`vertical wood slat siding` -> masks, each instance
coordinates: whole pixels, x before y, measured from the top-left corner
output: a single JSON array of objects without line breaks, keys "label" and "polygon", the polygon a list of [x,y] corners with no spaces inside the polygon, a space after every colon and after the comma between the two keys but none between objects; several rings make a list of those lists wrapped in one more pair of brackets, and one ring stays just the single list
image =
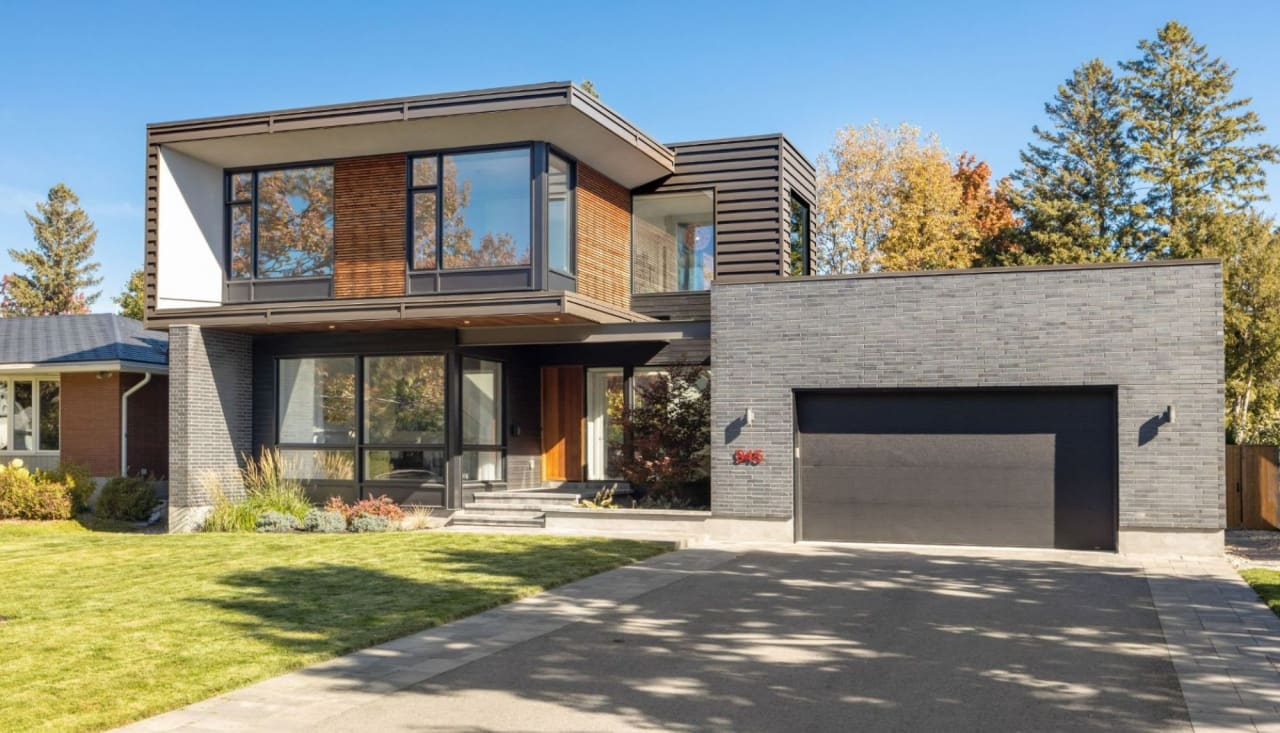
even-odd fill
[{"label": "vertical wood slat siding", "polygon": [[576,209],[577,287],[578,292],[606,303],[624,308],[630,308],[631,292],[631,191],[580,162],[577,167]]},{"label": "vertical wood slat siding", "polygon": [[404,295],[406,271],[406,157],[400,154],[341,159],[334,164],[334,298],[348,298]]},{"label": "vertical wood slat siding", "polygon": [[789,272],[789,192],[793,187],[812,203],[814,186],[812,168],[782,135],[769,135],[700,142],[678,143],[671,146],[676,152],[676,173],[652,191],[658,193],[713,189],[716,196],[716,276],[783,275]]}]

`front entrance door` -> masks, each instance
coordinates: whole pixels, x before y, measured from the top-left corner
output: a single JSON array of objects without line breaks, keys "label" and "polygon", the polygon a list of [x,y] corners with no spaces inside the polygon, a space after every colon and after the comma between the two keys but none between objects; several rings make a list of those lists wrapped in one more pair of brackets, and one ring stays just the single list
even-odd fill
[{"label": "front entrance door", "polygon": [[582,367],[543,367],[541,375],[542,445],[543,481],[583,481],[583,473],[584,371]]}]

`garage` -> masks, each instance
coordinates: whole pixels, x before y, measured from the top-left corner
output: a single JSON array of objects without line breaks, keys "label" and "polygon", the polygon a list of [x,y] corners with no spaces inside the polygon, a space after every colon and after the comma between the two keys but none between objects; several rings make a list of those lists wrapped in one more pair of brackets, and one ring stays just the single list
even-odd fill
[{"label": "garage", "polygon": [[911,390],[796,392],[798,537],[805,540],[994,545],[1110,550],[1116,547],[1116,394],[1113,388],[1094,389]]}]

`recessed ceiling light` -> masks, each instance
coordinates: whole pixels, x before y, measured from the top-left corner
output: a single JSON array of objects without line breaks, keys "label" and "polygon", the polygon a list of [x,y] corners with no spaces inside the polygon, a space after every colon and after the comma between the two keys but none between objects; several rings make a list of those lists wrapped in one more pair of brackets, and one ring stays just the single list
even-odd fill
[{"label": "recessed ceiling light", "polygon": [[560,321],[560,317],[556,316],[558,317],[553,317],[553,321],[557,322]]},{"label": "recessed ceiling light", "polygon": [[333,324],[329,324],[328,327],[329,330],[333,330],[337,327]]},{"label": "recessed ceiling light", "polygon": [[465,320],[465,319],[462,321],[463,325],[470,325],[471,323],[471,321],[469,320]]}]

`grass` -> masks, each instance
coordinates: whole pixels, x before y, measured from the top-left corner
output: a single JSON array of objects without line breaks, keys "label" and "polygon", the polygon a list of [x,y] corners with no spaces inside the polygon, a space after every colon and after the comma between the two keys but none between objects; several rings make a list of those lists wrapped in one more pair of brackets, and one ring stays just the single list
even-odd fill
[{"label": "grass", "polygon": [[646,542],[528,535],[497,535],[408,532],[375,535],[143,534],[95,531],[75,522],[33,523],[0,522],[0,681],[0,730],[97,730],[129,722],[338,655],[484,610],[544,589],[662,552],[666,546]]},{"label": "grass", "polygon": [[1256,569],[1247,569],[1240,572],[1242,576],[1276,614],[1280,617],[1280,570]]}]

